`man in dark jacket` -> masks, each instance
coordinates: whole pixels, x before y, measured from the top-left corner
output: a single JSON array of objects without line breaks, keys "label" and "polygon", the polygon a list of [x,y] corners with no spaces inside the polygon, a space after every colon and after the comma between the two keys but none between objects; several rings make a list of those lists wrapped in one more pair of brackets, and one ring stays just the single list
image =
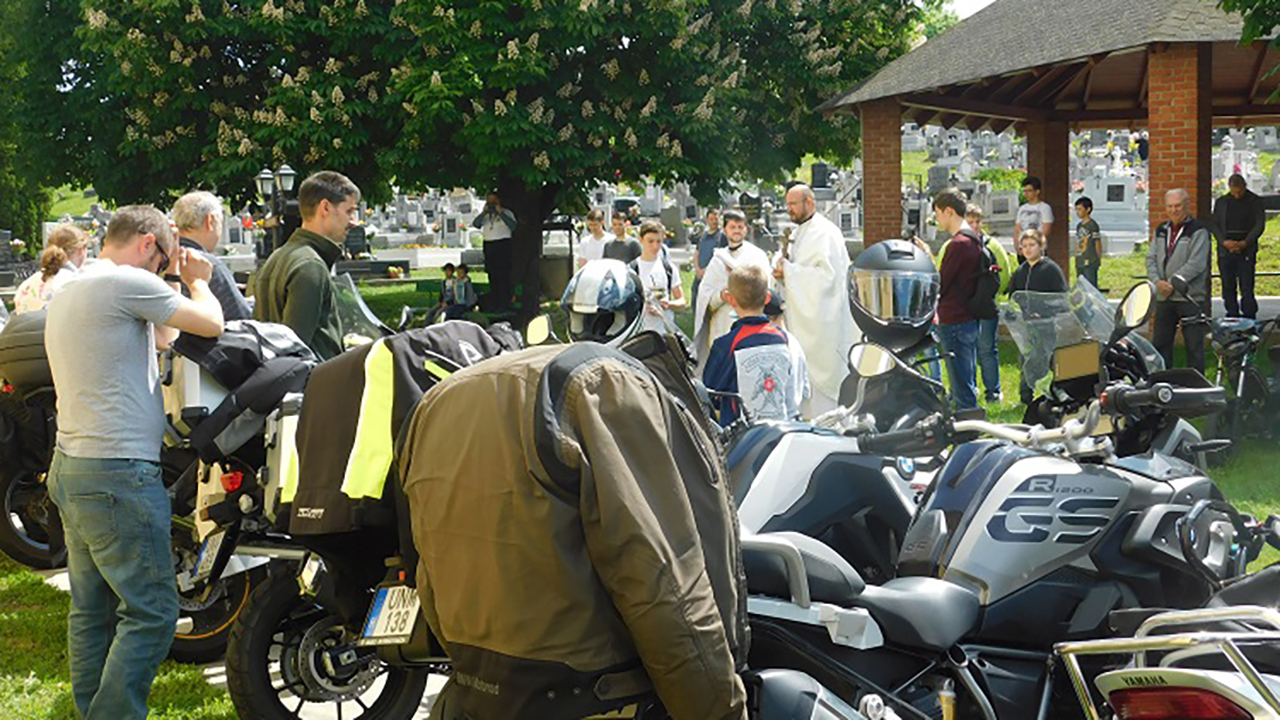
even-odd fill
[{"label": "man in dark jacket", "polygon": [[[425,618],[452,660],[454,672],[431,717],[446,720],[570,720],[609,712],[657,694],[673,720],[746,720],[746,697],[736,670],[747,647],[739,532],[721,451],[684,370],[682,358],[658,368],[595,342],[568,346],[540,347],[493,358],[453,374],[425,395],[412,414],[398,470],[412,516],[414,542],[420,554],[417,588]],[[681,380],[682,393],[659,380],[659,372]],[[648,333],[636,342],[656,342]]]},{"label": "man in dark jacket", "polygon": [[347,229],[355,224],[359,209],[360,191],[350,179],[336,172],[321,171],[305,179],[297,194],[303,224],[259,269],[255,284],[255,319],[288,325],[323,361],[342,353],[342,329],[337,313],[331,268],[341,256]]},{"label": "man in dark jacket", "polygon": [[968,307],[968,301],[975,293],[983,241],[970,227],[965,219],[967,201],[959,189],[947,188],[934,197],[933,206],[938,230],[951,238],[940,268],[940,292],[937,313],[939,330],[944,351],[949,354],[947,361],[953,400],[958,409],[977,408],[977,374],[978,319]]},{"label": "man in dark jacket", "polygon": [[[234,276],[223,260],[213,253],[222,237],[224,218],[224,209],[221,201],[217,196],[205,191],[195,191],[182,196],[174,205],[171,211],[173,221],[178,230],[180,247],[197,252],[209,260],[213,268],[209,286],[211,291],[221,304],[225,321],[251,319],[252,312],[248,303],[235,282]],[[189,291],[184,291],[184,295],[189,295]]]},{"label": "man in dark jacket", "polygon": [[[1188,366],[1203,373],[1205,369],[1204,341],[1207,328],[1202,324],[1182,321],[1194,319],[1208,304],[1207,294],[1210,259],[1209,255],[1210,233],[1207,227],[1191,216],[1190,196],[1183,188],[1166,192],[1165,205],[1168,221],[1157,226],[1147,254],[1146,265],[1149,280],[1156,284],[1157,291],[1152,342],[1163,358],[1167,367],[1173,368],[1173,348],[1175,333],[1181,323],[1186,346]],[[1175,292],[1174,280],[1186,286],[1185,294]]]},{"label": "man in dark jacket", "polygon": [[[1218,199],[1214,206],[1211,229],[1216,240],[1219,270],[1222,277],[1222,293],[1227,316],[1256,318],[1258,309],[1254,286],[1259,239],[1265,227],[1265,212],[1261,199],[1249,190],[1242,175],[1233,173],[1228,181],[1229,193]],[[1240,296],[1237,300],[1237,284]]]}]

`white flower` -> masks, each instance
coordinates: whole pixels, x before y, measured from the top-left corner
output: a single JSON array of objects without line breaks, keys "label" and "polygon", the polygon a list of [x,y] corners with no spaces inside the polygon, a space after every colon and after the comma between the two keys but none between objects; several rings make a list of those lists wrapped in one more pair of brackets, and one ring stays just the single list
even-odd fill
[{"label": "white flower", "polygon": [[628,128],[623,136],[626,143],[630,148],[635,149],[638,144],[638,138],[632,129]]},{"label": "white flower", "polygon": [[322,116],[320,112],[316,107],[312,107],[309,114],[312,121],[318,123],[322,122]]},{"label": "white flower", "polygon": [[548,154],[544,151],[537,153],[533,159],[534,165],[541,170],[545,171],[549,168],[550,162]]},{"label": "white flower", "polygon": [[500,98],[499,100],[495,100],[494,111],[495,115],[500,117],[505,115],[507,111],[507,107]]},{"label": "white flower", "polygon": [[331,95],[332,102],[336,106],[341,106],[345,99],[345,97],[340,86],[335,85]]},{"label": "white flower", "polygon": [[603,70],[607,77],[612,81],[616,79],[620,72],[618,61],[615,58],[610,60],[604,65]]},{"label": "white flower", "polygon": [[470,36],[474,38],[479,38],[482,32],[482,25],[479,19],[474,21],[469,31]]},{"label": "white flower", "polygon": [[584,119],[590,119],[595,113],[593,105],[590,100],[584,100],[581,109],[581,114]]},{"label": "white flower", "polygon": [[641,69],[639,76],[639,85],[644,86],[649,85],[650,79],[647,69]]},{"label": "white flower", "polygon": [[513,89],[508,92],[505,97],[506,103],[511,106],[515,106],[517,103],[517,91]]},{"label": "white flower", "polygon": [[430,86],[435,88],[442,86],[442,79],[439,71],[433,71],[430,82]]},{"label": "white flower", "polygon": [[332,144],[335,149],[341,149],[343,146],[343,142],[340,137],[336,137],[332,139]]},{"label": "white flower", "polygon": [[641,108],[640,113],[641,117],[649,117],[657,108],[657,100],[656,96],[651,96],[646,104]]},{"label": "white flower", "polygon": [[676,140],[671,143],[671,145],[669,153],[671,157],[677,158],[682,157],[682,149],[681,144],[679,140]]},{"label": "white flower", "polygon": [[247,156],[252,151],[253,145],[251,141],[246,137],[241,139],[238,149],[238,153],[242,156]]},{"label": "white flower", "polygon": [[558,140],[561,142],[567,142],[572,136],[574,129],[572,122],[563,127],[558,134]]}]

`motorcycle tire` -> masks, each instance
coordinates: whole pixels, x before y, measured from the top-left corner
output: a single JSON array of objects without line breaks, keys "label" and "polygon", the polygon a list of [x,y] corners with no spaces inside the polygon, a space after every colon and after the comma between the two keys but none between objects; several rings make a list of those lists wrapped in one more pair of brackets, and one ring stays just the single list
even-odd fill
[{"label": "motorcycle tire", "polygon": [[267,577],[266,567],[261,567],[236,574],[219,581],[206,598],[200,598],[196,592],[179,593],[179,623],[168,657],[183,664],[208,664],[222,659],[225,655],[231,631],[236,620],[247,606],[252,593]]},{"label": "motorcycle tire", "polygon": [[0,551],[15,561],[33,569],[45,570],[63,567],[66,562],[66,549],[58,510],[48,493],[46,485],[39,476],[24,472],[0,472]]},{"label": "motorcycle tire", "polygon": [[[295,577],[288,572],[269,576],[254,592],[232,628],[227,651],[226,667],[228,690],[237,713],[242,720],[292,720],[314,712],[316,708],[337,706],[338,716],[350,720],[408,720],[420,710],[429,674],[428,670],[386,666],[374,659],[344,678],[329,674],[321,655],[341,633],[341,623],[337,615],[300,594]],[[379,678],[383,680],[375,698],[371,690]]]}]

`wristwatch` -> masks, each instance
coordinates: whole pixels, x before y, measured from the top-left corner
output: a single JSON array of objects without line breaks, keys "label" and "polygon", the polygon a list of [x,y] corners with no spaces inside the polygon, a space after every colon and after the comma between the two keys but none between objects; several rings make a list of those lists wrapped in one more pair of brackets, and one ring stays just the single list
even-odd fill
[{"label": "wristwatch", "polygon": [[180,275],[170,273],[164,275],[164,281],[170,283],[181,283],[182,281]]}]

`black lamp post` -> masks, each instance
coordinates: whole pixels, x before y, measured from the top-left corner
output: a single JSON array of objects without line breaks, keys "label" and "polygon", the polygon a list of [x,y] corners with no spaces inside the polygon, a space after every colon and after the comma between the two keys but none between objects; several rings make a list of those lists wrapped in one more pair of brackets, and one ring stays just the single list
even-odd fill
[{"label": "black lamp post", "polygon": [[268,223],[269,232],[260,247],[260,256],[264,258],[285,242],[300,220],[296,201],[292,197],[297,174],[288,164],[282,164],[275,172],[265,167],[255,178],[258,192],[274,221]]}]

